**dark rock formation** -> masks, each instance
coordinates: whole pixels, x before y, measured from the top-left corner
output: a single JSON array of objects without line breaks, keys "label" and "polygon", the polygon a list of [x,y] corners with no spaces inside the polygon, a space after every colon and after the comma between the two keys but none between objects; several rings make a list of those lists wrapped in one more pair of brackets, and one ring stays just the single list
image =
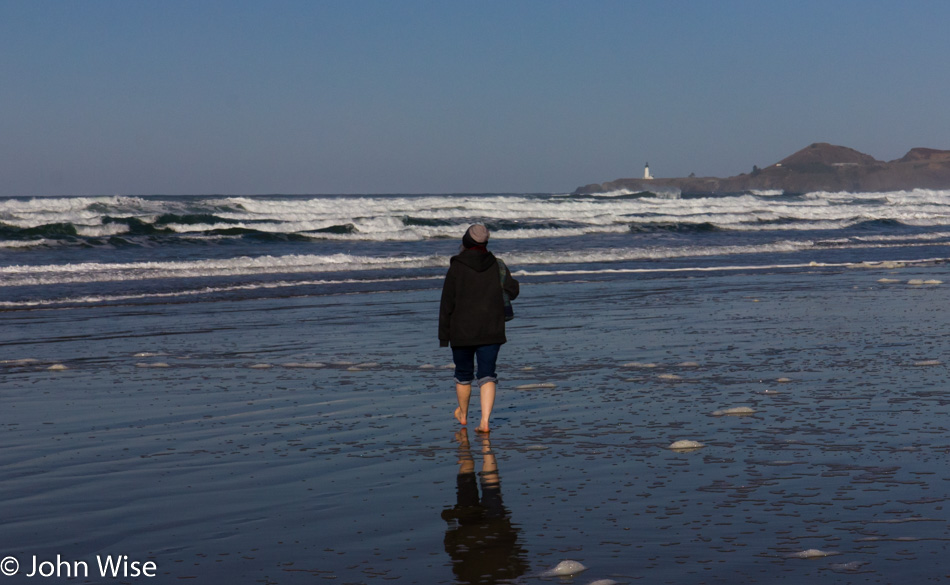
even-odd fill
[{"label": "dark rock formation", "polygon": [[705,177],[638,179],[621,179],[601,184],[586,185],[577,189],[576,194],[609,192],[624,189],[634,192],[646,191],[655,192],[677,191],[686,194],[712,194],[735,193],[754,190],[782,190],[787,193],[801,193],[822,191],[879,192],[916,189],[950,189],[950,151],[915,147],[902,158],[885,163],[850,148],[823,143],[815,143],[766,168],[753,167],[752,173],[725,178]]}]

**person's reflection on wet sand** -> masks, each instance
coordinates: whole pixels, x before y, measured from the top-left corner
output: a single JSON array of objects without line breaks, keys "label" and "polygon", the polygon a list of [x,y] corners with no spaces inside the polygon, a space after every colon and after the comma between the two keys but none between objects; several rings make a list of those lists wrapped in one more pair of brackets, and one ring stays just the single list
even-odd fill
[{"label": "person's reflection on wet sand", "polygon": [[457,478],[457,502],[454,507],[443,510],[442,517],[448,524],[444,540],[444,546],[452,561],[454,572],[459,583],[490,584],[519,577],[527,571],[526,552],[522,547],[518,528],[510,521],[510,513],[503,505],[496,459],[487,436],[481,437],[482,470],[478,475],[481,489],[481,499],[476,481],[475,464],[466,428],[456,432],[456,438],[459,442],[459,468]]}]

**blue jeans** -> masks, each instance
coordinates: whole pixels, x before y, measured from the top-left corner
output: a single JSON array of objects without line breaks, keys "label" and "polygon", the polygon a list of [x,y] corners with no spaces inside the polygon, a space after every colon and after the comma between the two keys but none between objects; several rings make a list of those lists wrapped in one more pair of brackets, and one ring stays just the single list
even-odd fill
[{"label": "blue jeans", "polygon": [[[488,382],[497,382],[497,376],[495,371],[497,358],[501,345],[496,344],[478,346],[452,347],[453,359],[455,366],[455,380],[457,384],[469,385],[477,377],[478,385]],[[474,365],[477,360],[477,376]]]}]

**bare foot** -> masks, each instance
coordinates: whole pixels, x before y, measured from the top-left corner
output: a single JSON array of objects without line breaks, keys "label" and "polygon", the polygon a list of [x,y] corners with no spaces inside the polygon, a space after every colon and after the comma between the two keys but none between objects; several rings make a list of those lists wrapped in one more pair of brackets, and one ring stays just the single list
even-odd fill
[{"label": "bare foot", "polygon": [[481,433],[486,434],[490,433],[490,428],[486,425],[481,425],[475,429],[477,433]]},{"label": "bare foot", "polygon": [[454,412],[454,415],[461,425],[464,426],[467,424],[467,419],[466,415],[462,412],[460,407],[457,407]]}]

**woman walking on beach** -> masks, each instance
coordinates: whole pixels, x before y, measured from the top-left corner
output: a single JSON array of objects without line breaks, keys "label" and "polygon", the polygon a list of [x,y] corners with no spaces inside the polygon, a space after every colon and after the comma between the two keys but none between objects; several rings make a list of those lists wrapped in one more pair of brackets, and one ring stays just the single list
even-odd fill
[{"label": "woman walking on beach", "polygon": [[512,276],[506,265],[487,250],[489,231],[484,225],[478,224],[469,227],[462,239],[460,253],[452,257],[442,290],[439,324],[440,347],[452,346],[458,407],[454,415],[462,426],[466,425],[472,384],[476,379],[480,389],[481,417],[477,432],[488,433],[490,416],[494,402],[497,379],[495,366],[500,346],[507,341],[505,334],[505,293],[511,301],[519,295],[519,284]]}]

